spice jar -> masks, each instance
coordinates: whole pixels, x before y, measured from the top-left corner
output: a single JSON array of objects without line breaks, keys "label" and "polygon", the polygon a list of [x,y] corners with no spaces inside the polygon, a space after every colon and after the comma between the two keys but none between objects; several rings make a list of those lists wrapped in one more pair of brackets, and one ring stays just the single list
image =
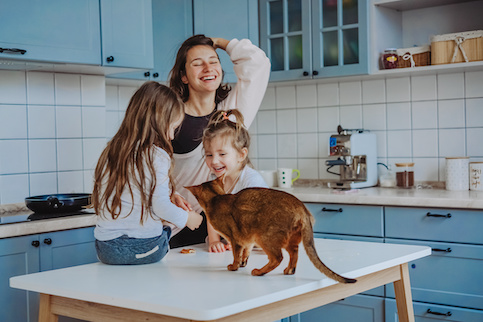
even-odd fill
[{"label": "spice jar", "polygon": [[385,49],[384,53],[381,56],[381,64],[383,69],[393,69],[398,67],[398,57],[397,52],[395,48],[387,48],[389,49]]},{"label": "spice jar", "polygon": [[414,186],[414,163],[396,163],[396,184],[398,187],[405,188],[410,188]]}]

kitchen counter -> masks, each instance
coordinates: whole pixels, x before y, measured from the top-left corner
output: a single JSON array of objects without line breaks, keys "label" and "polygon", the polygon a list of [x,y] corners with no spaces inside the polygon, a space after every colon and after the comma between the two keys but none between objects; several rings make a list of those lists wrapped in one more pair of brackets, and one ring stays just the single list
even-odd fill
[{"label": "kitchen counter", "polygon": [[421,189],[383,188],[377,187],[356,189],[347,191],[341,191],[319,186],[312,187],[306,186],[295,186],[289,189],[276,188],[292,194],[304,202],[331,203],[365,205],[394,206],[421,207],[448,208],[453,208],[479,210],[483,210],[483,191],[448,191],[444,189]]},{"label": "kitchen counter", "polygon": [[96,214],[91,214],[75,215],[64,217],[23,222],[3,223],[9,221],[9,217],[18,216],[23,216],[28,217],[32,212],[22,203],[18,204],[12,204],[0,205],[0,219],[2,224],[0,224],[0,238],[14,237],[19,236],[36,234],[56,231],[95,226],[96,222]]},{"label": "kitchen counter", "polygon": [[[288,189],[275,188],[292,194],[304,202],[367,205],[392,206],[421,207],[426,207],[456,209],[483,210],[483,191],[448,191],[440,188],[426,189],[415,189],[383,188],[377,187],[357,189],[346,191],[339,191],[322,186],[305,184]],[[0,224],[0,238],[34,234],[62,230],[94,226],[96,222],[96,215],[81,215],[28,222]],[[17,204],[0,205],[0,218],[22,214],[28,215],[32,212],[22,204]]]}]

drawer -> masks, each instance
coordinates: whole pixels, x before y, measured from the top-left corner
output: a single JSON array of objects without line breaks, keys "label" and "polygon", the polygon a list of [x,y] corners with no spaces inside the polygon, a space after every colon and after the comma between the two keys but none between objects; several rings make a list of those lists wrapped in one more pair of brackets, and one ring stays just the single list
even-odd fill
[{"label": "drawer", "polygon": [[386,237],[441,241],[478,244],[483,244],[483,234],[480,229],[483,227],[483,211],[469,210],[454,210],[430,208],[385,207],[385,223]]},{"label": "drawer", "polygon": [[[483,246],[479,245],[468,245],[449,243],[445,243],[386,239],[387,243],[418,245],[430,246],[433,250],[432,255],[409,263],[409,269],[412,295],[414,300],[441,304],[455,306],[479,309],[483,310]],[[394,297],[394,289],[391,283],[386,286],[386,296],[390,297]]]},{"label": "drawer", "polygon": [[[415,322],[422,322],[455,321],[459,321],[472,322],[483,321],[483,311],[438,305],[415,302],[413,303]],[[385,322],[398,322],[397,311],[396,301],[392,299],[386,299],[385,308]]]},{"label": "drawer", "polygon": [[352,205],[330,204],[306,203],[305,205],[315,218],[314,232],[321,233],[352,235],[376,237],[383,237],[383,207],[377,206],[360,206]]}]

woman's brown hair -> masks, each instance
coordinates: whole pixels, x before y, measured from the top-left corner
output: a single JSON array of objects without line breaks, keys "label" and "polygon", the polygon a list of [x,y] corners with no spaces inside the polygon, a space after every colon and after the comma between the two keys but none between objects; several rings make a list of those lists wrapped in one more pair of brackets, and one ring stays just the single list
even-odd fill
[{"label": "woman's brown hair", "polygon": [[[214,49],[214,44],[211,38],[198,34],[186,39],[180,47],[177,53],[175,63],[169,75],[170,82],[170,86],[182,99],[185,103],[189,97],[189,90],[188,85],[183,83],[182,77],[186,75],[186,64],[188,51],[195,46],[208,46]],[[220,85],[216,91],[215,103],[218,104],[226,98],[231,89],[229,85],[220,84]]]},{"label": "woman's brown hair", "polygon": [[[221,137],[224,139],[230,139],[233,146],[240,153],[244,147],[249,151],[250,143],[250,134],[244,124],[244,119],[242,113],[237,109],[231,109],[229,110],[224,110],[216,111],[212,116],[208,124],[203,133],[203,146],[206,147],[216,137]],[[251,165],[248,155],[242,163],[242,168],[247,165]]]},{"label": "woman's brown hair", "polygon": [[[153,195],[156,184],[156,176],[153,164],[154,146],[162,148],[172,158],[173,150],[168,133],[170,125],[184,118],[184,104],[176,94],[170,88],[153,81],[147,81],[134,94],[130,100],[123,120],[118,131],[108,143],[101,155],[95,170],[94,178],[95,178],[92,200],[93,206],[97,214],[102,214],[105,208],[114,220],[121,214],[121,193],[127,188],[133,199],[133,188],[141,190],[141,224],[146,219],[148,214],[152,215],[150,210],[152,203]],[[174,187],[171,178],[173,163],[172,161],[168,174],[170,187],[173,193]]]}]

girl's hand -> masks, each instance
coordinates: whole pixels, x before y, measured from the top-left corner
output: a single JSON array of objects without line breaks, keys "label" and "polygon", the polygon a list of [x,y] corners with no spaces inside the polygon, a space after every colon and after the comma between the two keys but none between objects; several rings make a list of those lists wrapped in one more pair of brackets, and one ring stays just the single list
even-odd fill
[{"label": "girl's hand", "polygon": [[198,228],[201,224],[203,220],[203,218],[201,215],[194,211],[188,211],[188,219],[186,225],[190,230],[194,230]]},{"label": "girl's hand", "polygon": [[215,49],[219,48],[223,50],[226,50],[226,48],[229,42],[230,41],[223,38],[216,38],[212,37],[211,39],[213,42],[213,46]]},{"label": "girl's hand", "polygon": [[209,244],[209,252],[217,253],[221,253],[231,249],[231,245],[227,245],[220,241],[216,241]]},{"label": "girl's hand", "polygon": [[177,206],[185,210],[186,211],[190,211],[192,210],[191,206],[187,201],[187,200],[180,195],[178,194],[173,194],[172,199],[171,197],[171,202]]}]

